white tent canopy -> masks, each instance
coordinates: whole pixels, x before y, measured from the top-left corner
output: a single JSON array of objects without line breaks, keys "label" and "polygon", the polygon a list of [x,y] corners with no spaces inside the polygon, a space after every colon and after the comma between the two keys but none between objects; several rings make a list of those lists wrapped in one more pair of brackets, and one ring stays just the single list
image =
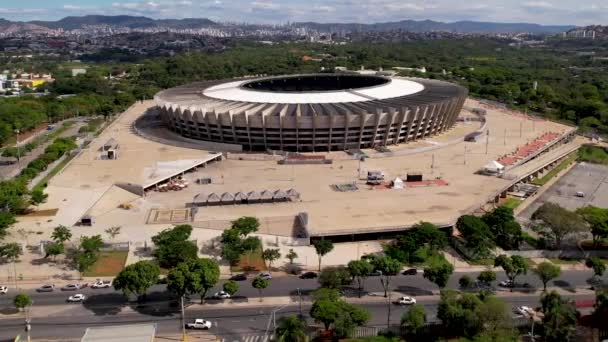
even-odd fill
[{"label": "white tent canopy", "polygon": [[402,179],[398,177],[393,180],[393,188],[396,189],[403,189],[404,187],[404,183]]},{"label": "white tent canopy", "polygon": [[484,166],[484,169],[488,171],[492,171],[496,172],[500,171],[504,169],[504,166],[496,161],[492,161],[490,162]]}]

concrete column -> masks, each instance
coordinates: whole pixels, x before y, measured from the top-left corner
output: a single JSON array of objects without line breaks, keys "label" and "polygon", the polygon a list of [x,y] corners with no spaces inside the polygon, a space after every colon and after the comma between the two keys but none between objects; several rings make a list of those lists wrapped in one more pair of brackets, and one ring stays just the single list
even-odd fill
[{"label": "concrete column", "polygon": [[362,142],[362,138],[364,130],[366,118],[367,113],[362,113],[360,114],[359,115],[360,125],[360,129],[358,142],[359,146],[358,148],[361,148]]},{"label": "concrete column", "polygon": [[344,145],[343,149],[346,150],[347,148],[347,139],[348,135],[349,119],[350,114],[344,114],[345,118],[345,124],[344,141]]},{"label": "concrete column", "polygon": [[419,134],[423,132],[423,130],[426,126],[426,121],[430,120],[429,119],[429,107],[427,106],[425,107],[420,109],[418,113],[418,116],[417,121],[418,121],[416,129],[414,134],[414,141],[417,141],[418,137]]},{"label": "concrete column", "polygon": [[[395,138],[394,136],[393,144],[398,144],[400,139],[401,131],[403,130],[403,126],[405,122],[407,116],[409,115],[410,111],[405,107],[401,109],[399,122],[397,132]],[[407,135],[406,137],[406,142],[407,140]],[[411,121],[410,124],[411,126]],[[408,128],[409,130],[409,125]]]},{"label": "concrete column", "polygon": [[316,113],[311,113],[312,115],[312,126],[313,130],[312,135],[312,152],[315,152],[316,142],[316,135],[317,121],[317,117]]},{"label": "concrete column", "polygon": [[407,132],[405,137],[404,142],[409,142],[412,138],[413,129],[414,125],[414,120],[416,120],[419,110],[418,106],[415,108],[407,111],[408,123],[407,128]]},{"label": "concrete column", "polygon": [[373,134],[371,141],[371,147],[375,147],[375,141],[376,139],[379,126],[381,114],[381,112],[380,110],[376,110],[378,111],[374,114],[375,122],[375,126]]},{"label": "concrete column", "polygon": [[205,112],[204,115],[206,127],[208,139],[210,142],[212,139],[211,134],[211,130],[209,117],[210,113],[209,112]]},{"label": "concrete column", "polygon": [[[283,131],[284,117],[281,112],[279,115],[279,120],[280,138],[280,148],[283,152],[284,149],[283,140]],[[266,142],[266,132],[264,129],[264,138]]]},{"label": "concrete column", "polygon": [[334,120],[334,116],[332,112],[329,117],[329,134],[328,147],[328,151],[331,151],[332,141],[333,126]]},{"label": "concrete column", "polygon": [[388,114],[388,118],[384,137],[383,141],[383,145],[386,146],[390,135],[390,131],[392,130],[396,113],[396,110],[393,108],[389,108]]},{"label": "concrete column", "polygon": [[[261,124],[263,132],[263,136],[265,148],[267,151],[268,147],[268,146],[266,134],[266,120],[265,115],[262,111],[261,116]],[[279,120],[281,120],[281,116],[279,116]],[[282,131],[281,133],[281,140],[282,138]],[[282,140],[281,141],[282,143]]]},{"label": "concrete column", "polygon": [[250,151],[252,151],[253,150],[251,133],[250,124],[251,124],[248,113],[246,113],[245,116],[247,132],[248,139]]}]

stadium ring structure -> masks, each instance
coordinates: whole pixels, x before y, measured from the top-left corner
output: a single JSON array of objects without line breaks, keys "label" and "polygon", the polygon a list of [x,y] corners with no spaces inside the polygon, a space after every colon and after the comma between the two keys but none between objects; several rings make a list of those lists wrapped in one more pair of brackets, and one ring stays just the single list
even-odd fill
[{"label": "stadium ring structure", "polygon": [[454,125],[467,96],[467,89],[444,81],[349,74],[304,74],[250,79],[198,82],[161,91],[155,97],[162,121],[173,131],[187,138],[220,143],[241,145],[243,150],[257,151],[276,150],[304,152],[370,148],[407,142],[441,133]]}]

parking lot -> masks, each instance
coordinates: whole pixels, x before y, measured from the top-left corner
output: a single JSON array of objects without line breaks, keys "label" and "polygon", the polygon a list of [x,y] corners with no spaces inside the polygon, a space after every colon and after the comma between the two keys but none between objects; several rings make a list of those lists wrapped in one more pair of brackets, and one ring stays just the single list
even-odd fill
[{"label": "parking lot", "polygon": [[[600,207],[608,207],[608,166],[586,163],[580,163],[573,168],[554,184],[533,203],[520,214],[521,218],[529,219],[536,209],[546,202],[552,202],[571,210],[588,205]],[[584,197],[575,196],[577,192],[582,192]]]}]

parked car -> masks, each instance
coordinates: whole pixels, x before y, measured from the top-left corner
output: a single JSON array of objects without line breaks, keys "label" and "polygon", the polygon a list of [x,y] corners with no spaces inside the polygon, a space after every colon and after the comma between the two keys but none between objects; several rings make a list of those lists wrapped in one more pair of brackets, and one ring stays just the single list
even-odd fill
[{"label": "parked car", "polygon": [[270,273],[268,272],[263,272],[258,275],[258,277],[259,277],[263,279],[268,280],[272,279],[272,277]]},{"label": "parked car", "polygon": [[38,292],[53,292],[55,287],[54,284],[45,284],[35,290]]},{"label": "parked car", "polygon": [[195,319],[195,321],[191,323],[187,323],[184,328],[191,329],[198,329],[207,330],[211,328],[212,324],[211,322],[203,319]]},{"label": "parked car", "polygon": [[535,312],[535,310],[527,306],[522,306],[515,308],[514,311],[517,314],[523,316],[528,317],[534,314]]},{"label": "parked car", "polygon": [[74,294],[76,295],[69,296],[67,300],[67,302],[74,303],[84,302],[84,301],[86,298],[87,297],[83,294]]},{"label": "parked car", "polygon": [[112,284],[112,282],[111,281],[107,281],[101,280],[98,279],[96,282],[91,285],[91,288],[97,289],[102,288],[110,288]]},{"label": "parked car", "polygon": [[383,275],[382,271],[378,270],[375,270],[368,275],[370,276],[381,276]]},{"label": "parked car", "polygon": [[212,298],[215,299],[227,299],[231,298],[231,295],[225,292],[225,291],[221,291],[212,295]]},{"label": "parked car", "polygon": [[583,198],[585,197],[585,193],[580,191],[577,191],[575,195],[577,197]]},{"label": "parked car", "polygon": [[242,274],[237,274],[232,276],[230,279],[230,280],[239,281],[243,281],[247,280],[247,278],[246,274],[240,273]]},{"label": "parked car", "polygon": [[415,268],[412,268],[405,270],[401,273],[404,275],[416,275],[417,273],[417,269]]},{"label": "parked car", "polygon": [[505,287],[510,288],[514,286],[514,285],[513,281],[509,280],[505,280],[498,283],[498,286],[503,287]]},{"label": "parked car", "polygon": [[8,287],[6,286],[0,286],[0,294],[5,295],[3,294],[7,294],[8,290]]},{"label": "parked car", "polygon": [[401,305],[411,305],[416,304],[416,299],[412,297],[406,296],[402,296],[404,297],[400,297],[398,301],[396,301],[396,304]]},{"label": "parked car", "polygon": [[318,277],[316,276],[318,276],[316,272],[305,272],[300,275],[299,278],[304,279],[313,279]]},{"label": "parked car", "polygon": [[76,283],[74,284],[68,284],[62,287],[61,290],[64,291],[73,291],[77,290],[81,288],[80,284]]}]

